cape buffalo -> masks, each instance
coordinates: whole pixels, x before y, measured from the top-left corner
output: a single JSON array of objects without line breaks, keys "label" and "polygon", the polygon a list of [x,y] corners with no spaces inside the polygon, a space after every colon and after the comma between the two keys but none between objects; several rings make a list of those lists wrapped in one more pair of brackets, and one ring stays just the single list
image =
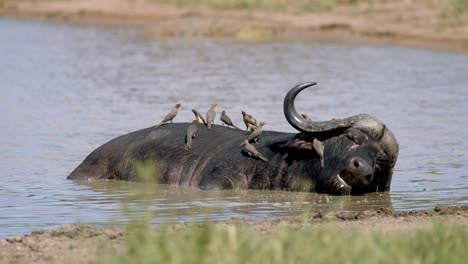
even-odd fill
[{"label": "cape buffalo", "polygon": [[[215,125],[210,129],[203,125],[198,126],[198,137],[193,140],[191,150],[184,149],[186,132],[190,123],[176,123],[147,128],[115,138],[96,149],[69,175],[67,179],[103,179],[138,180],[136,164],[147,161],[156,168],[152,175],[159,183],[197,186],[204,189],[217,188],[223,189],[234,188],[267,189],[295,191],[306,191],[341,195],[383,191],[389,191],[394,166],[398,157],[399,146],[391,131],[378,119],[366,114],[360,114],[348,118],[317,122],[304,119],[296,110],[294,104],[296,96],[304,89],[317,83],[303,83],[291,89],[285,97],[283,106],[286,120],[301,133],[286,133],[270,131],[264,131],[258,143],[252,145],[269,161],[251,157],[243,151],[240,145],[250,132]],[[323,161],[313,145],[314,139],[323,142]]]}]

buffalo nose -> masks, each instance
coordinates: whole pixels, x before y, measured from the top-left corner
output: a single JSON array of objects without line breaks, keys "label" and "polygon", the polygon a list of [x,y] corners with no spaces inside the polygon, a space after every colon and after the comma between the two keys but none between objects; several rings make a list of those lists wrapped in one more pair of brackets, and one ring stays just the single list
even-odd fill
[{"label": "buffalo nose", "polygon": [[353,157],[353,158],[349,160],[349,162],[347,166],[349,171],[353,173],[354,175],[363,180],[367,180],[368,182],[372,181],[374,172],[373,166],[372,166],[365,160],[359,157]]},{"label": "buffalo nose", "polygon": [[352,163],[355,168],[358,168],[363,165],[361,163],[359,160],[355,159],[354,159],[353,158]]}]

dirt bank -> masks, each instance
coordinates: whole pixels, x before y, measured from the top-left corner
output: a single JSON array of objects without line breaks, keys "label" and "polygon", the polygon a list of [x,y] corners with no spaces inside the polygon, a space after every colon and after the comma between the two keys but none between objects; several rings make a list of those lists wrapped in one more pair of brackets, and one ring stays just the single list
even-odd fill
[{"label": "dirt bank", "polygon": [[340,5],[329,11],[322,11],[314,13],[291,11],[286,12],[250,10],[214,10],[203,7],[179,7],[158,3],[158,1],[132,0],[85,0],[63,1],[0,0],[0,13],[6,16],[76,22],[81,23],[131,24],[140,26],[146,36],[163,37],[233,39],[244,41],[292,40],[328,40],[392,44],[406,46],[464,51],[468,51],[468,24],[448,23],[442,11],[425,1],[394,0],[390,1],[372,1],[349,5]]},{"label": "dirt bank", "polygon": [[[29,235],[14,236],[0,241],[0,263],[65,263],[71,260],[81,263],[95,260],[105,252],[116,255],[125,251],[126,231],[122,229],[94,227],[76,224],[77,225],[66,225],[58,229],[49,231],[34,231]],[[302,217],[293,217],[275,218],[274,220],[260,223],[248,223],[256,232],[263,233],[273,232],[280,227],[290,227],[297,229],[310,224],[315,227],[329,227],[346,232],[352,230],[357,230],[361,233],[393,233],[397,232],[408,233],[423,229],[428,229],[434,220],[463,227],[468,230],[468,205],[463,206],[443,207],[437,207],[433,210],[395,212],[385,209],[364,211],[359,213],[315,213]],[[187,226],[179,224],[173,228],[179,229]],[[231,223],[219,223],[219,225],[228,227]]]}]

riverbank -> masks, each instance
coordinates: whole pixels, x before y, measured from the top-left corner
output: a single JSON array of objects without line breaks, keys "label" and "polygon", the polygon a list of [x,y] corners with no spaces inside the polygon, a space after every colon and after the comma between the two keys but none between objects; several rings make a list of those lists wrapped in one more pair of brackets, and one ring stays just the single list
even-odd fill
[{"label": "riverbank", "polygon": [[155,228],[137,224],[129,225],[127,229],[107,227],[94,227],[77,224],[64,226],[55,230],[43,231],[34,231],[29,235],[14,236],[0,241],[0,263],[64,263],[72,261],[78,263],[131,263],[137,260],[147,259],[185,263],[190,262],[216,262],[221,260],[234,263],[250,262],[287,263],[307,262],[313,257],[317,263],[326,262],[332,256],[339,262],[352,259],[364,263],[394,263],[397,256],[398,262],[451,263],[459,263],[465,255],[465,247],[468,240],[468,205],[448,207],[437,207],[431,210],[394,212],[386,209],[364,211],[359,213],[314,213],[298,217],[276,218],[270,221],[258,223],[235,220],[223,223],[190,225],[182,224]]},{"label": "riverbank", "polygon": [[0,14],[6,16],[45,20],[64,21],[78,23],[125,24],[140,26],[146,37],[160,37],[231,39],[242,41],[303,40],[324,40],[389,44],[403,46],[462,51],[468,51],[468,6],[459,0],[402,0],[380,1],[297,1],[285,6],[285,1],[258,2],[260,5],[248,4],[252,1],[226,1],[227,5],[220,1],[200,1],[193,5],[194,1],[156,0],[149,1],[141,0],[83,0],[67,1],[63,0],[47,1],[15,0],[0,0]]}]

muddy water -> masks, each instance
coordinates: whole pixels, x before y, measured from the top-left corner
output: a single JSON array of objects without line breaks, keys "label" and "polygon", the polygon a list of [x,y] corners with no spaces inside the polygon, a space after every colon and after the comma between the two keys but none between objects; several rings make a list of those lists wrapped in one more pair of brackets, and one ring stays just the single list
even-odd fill
[{"label": "muddy water", "polygon": [[[198,40],[163,40],[145,39],[132,28],[84,26],[49,23],[38,23],[0,19],[0,237],[29,232],[34,229],[47,229],[78,221],[92,224],[125,223],[131,214],[143,214],[148,208],[155,214],[153,222],[216,220],[243,217],[254,220],[298,213],[309,210],[360,210],[372,207],[385,207],[401,210],[429,208],[441,204],[468,204],[468,107],[468,54],[354,44],[285,42],[260,44]],[[266,129],[294,132],[282,115],[282,98],[289,88],[302,81],[319,81],[317,89],[302,92],[296,104],[299,110],[318,120],[368,113],[380,118],[394,131],[401,149],[390,193],[351,197],[336,197],[315,194],[259,191],[202,191],[193,188],[170,186],[156,186],[145,196],[136,195],[144,187],[134,183],[103,182],[81,183],[66,181],[65,177],[96,147],[119,135],[152,125],[159,121],[173,104],[180,102],[183,107],[176,121],[192,121],[191,107],[205,112],[213,101],[219,102],[219,110],[226,110],[236,124],[241,125],[241,109],[254,113],[258,120],[268,120]],[[130,212],[122,212],[122,204],[130,205]]]}]

